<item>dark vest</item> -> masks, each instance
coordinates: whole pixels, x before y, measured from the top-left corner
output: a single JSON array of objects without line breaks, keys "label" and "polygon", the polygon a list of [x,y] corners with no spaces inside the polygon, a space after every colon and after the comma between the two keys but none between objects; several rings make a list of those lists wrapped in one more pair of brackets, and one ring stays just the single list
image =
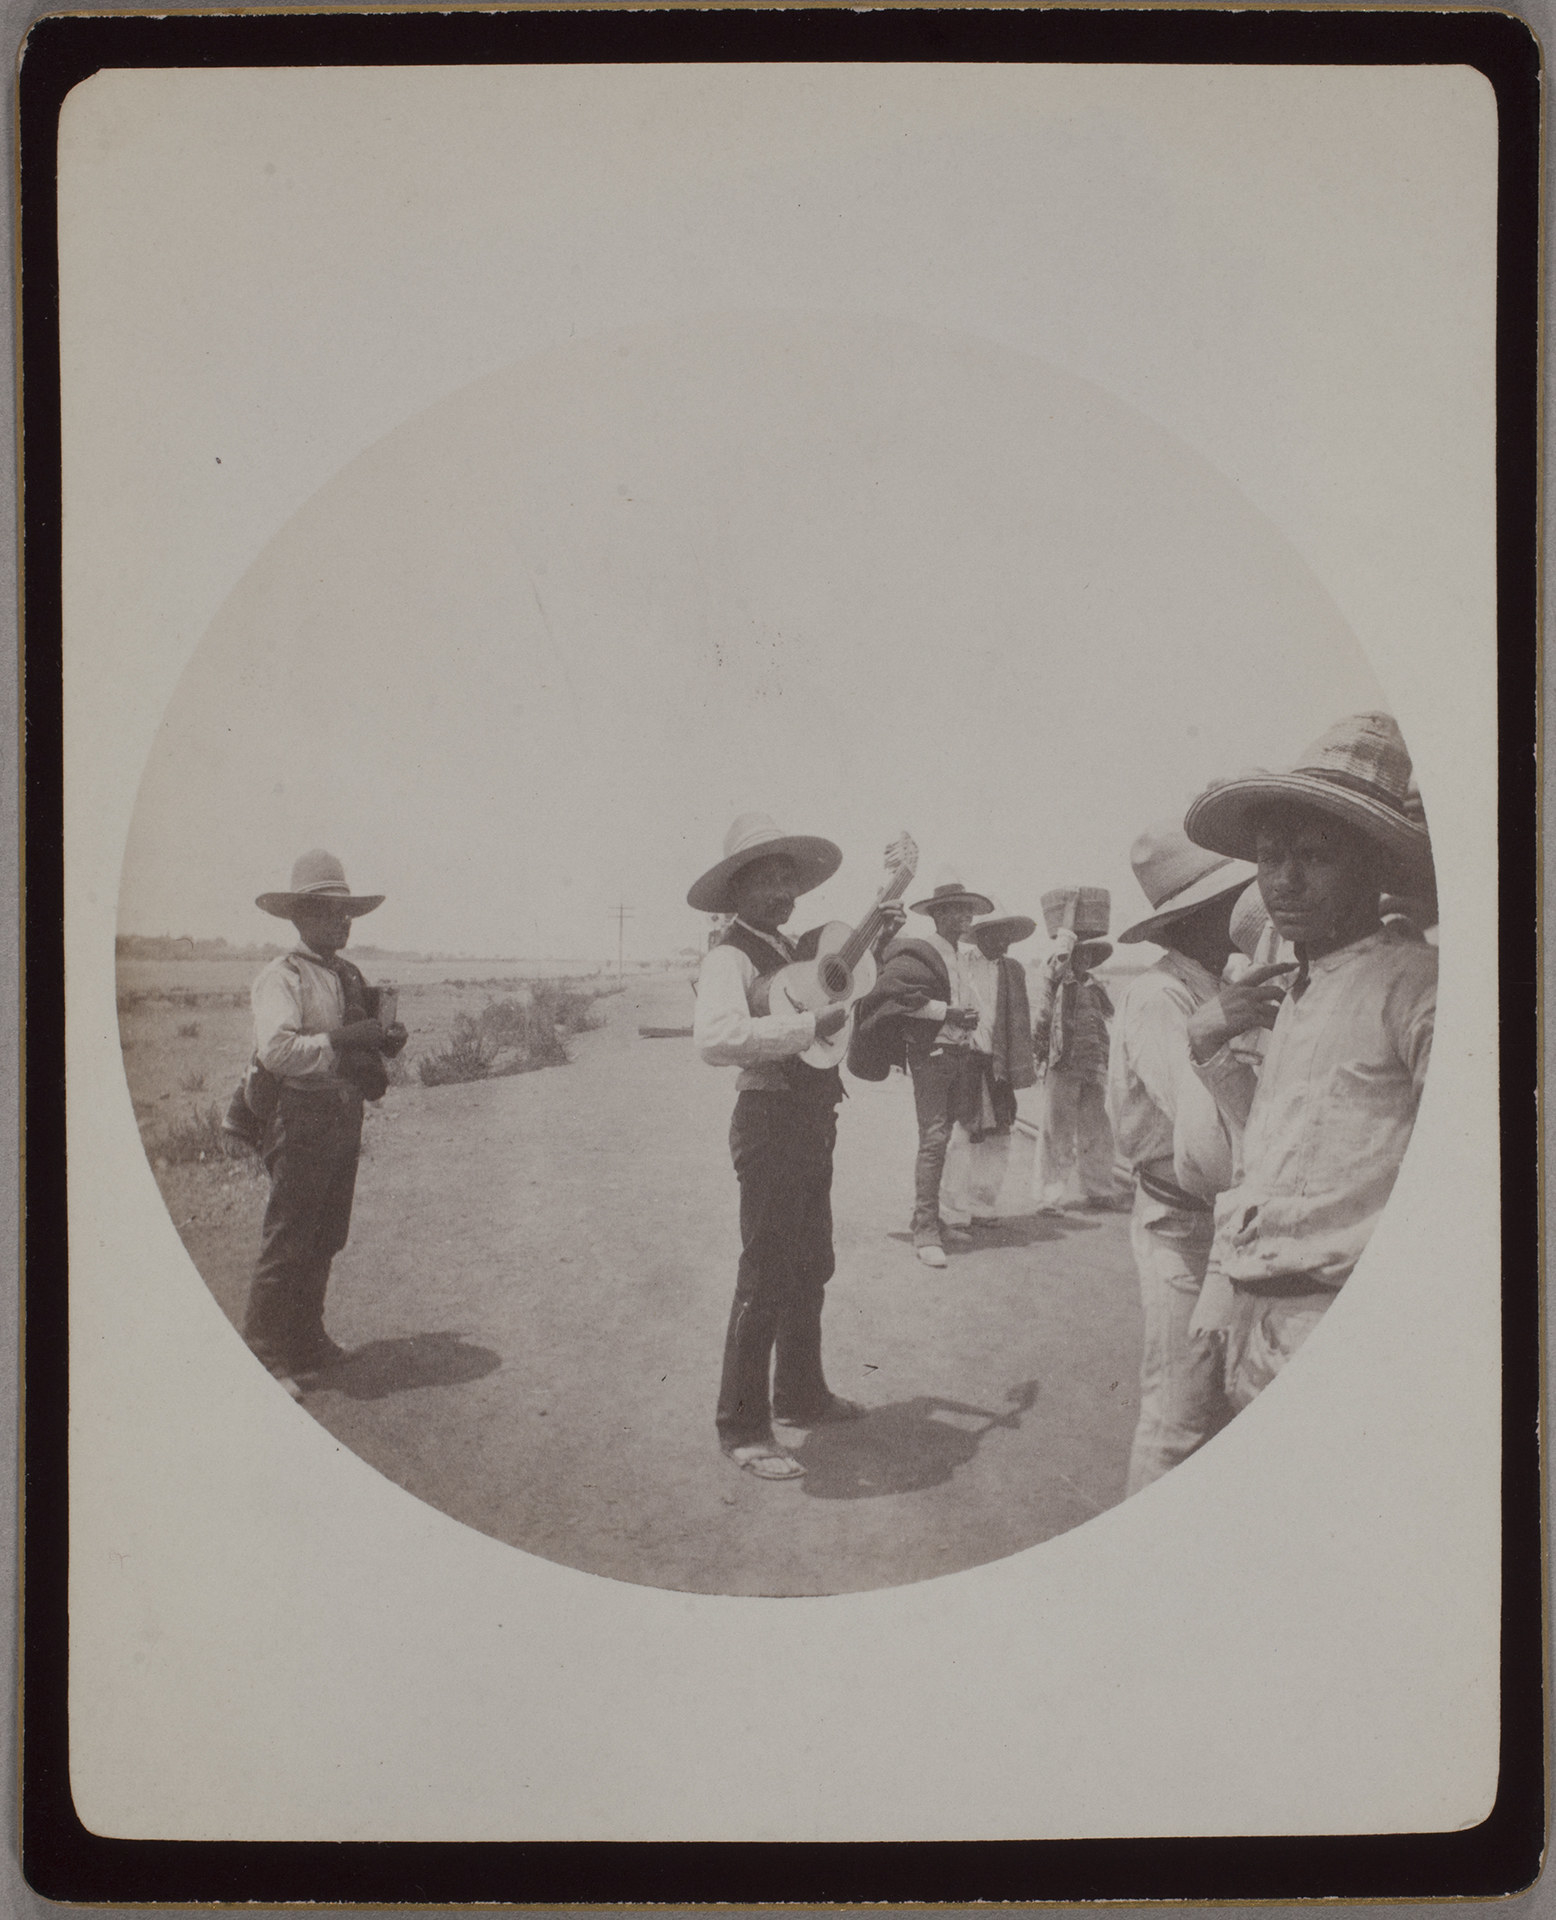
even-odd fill
[{"label": "dark vest", "polygon": [[[796,1056],[768,1063],[779,1069],[793,1093],[809,1102],[834,1106],[843,1099],[844,1089],[838,1068],[814,1068]],[[733,946],[751,960],[760,978],[771,976],[789,964],[769,942],[751,934],[737,923],[731,923],[718,944]]]}]

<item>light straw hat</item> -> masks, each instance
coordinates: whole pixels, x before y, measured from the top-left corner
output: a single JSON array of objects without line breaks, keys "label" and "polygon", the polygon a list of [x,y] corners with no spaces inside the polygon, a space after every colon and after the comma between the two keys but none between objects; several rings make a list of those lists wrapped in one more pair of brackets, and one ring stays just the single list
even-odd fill
[{"label": "light straw hat", "polygon": [[1385,884],[1394,883],[1394,890],[1409,891],[1431,875],[1430,839],[1413,785],[1410,757],[1396,722],[1387,713],[1371,712],[1351,716],[1333,725],[1284,772],[1256,770],[1213,783],[1190,805],[1183,825],[1190,839],[1202,847],[1247,861],[1256,858],[1255,824],[1261,813],[1284,804],[1325,812],[1367,836],[1383,853]]},{"label": "light straw hat", "polygon": [[1015,945],[1031,937],[1036,931],[1036,920],[1026,915],[1005,913],[996,900],[990,911],[975,918],[968,929],[969,935],[976,935],[979,931],[995,929],[1004,934],[1009,945]]},{"label": "light straw hat", "polygon": [[762,858],[784,855],[795,863],[801,894],[816,888],[837,871],[842,862],[842,852],[834,843],[817,837],[785,834],[767,814],[753,811],[737,817],[724,837],[724,857],[700,877],[687,892],[687,904],[700,912],[733,913],[736,905],[729,893],[730,884],[741,869]]},{"label": "light straw hat", "polygon": [[268,914],[289,919],[299,906],[310,901],[329,899],[353,918],[371,912],[382,904],[385,896],[381,894],[359,896],[351,895],[340,860],[323,849],[313,849],[299,856],[293,865],[290,890],[263,893],[256,898],[256,905]]},{"label": "light straw hat", "polygon": [[1256,881],[1244,890],[1233,907],[1230,917],[1229,934],[1233,944],[1249,961],[1257,960],[1262,948],[1266,946],[1273,931],[1273,924]]},{"label": "light straw hat", "polygon": [[1257,872],[1249,862],[1231,860],[1194,844],[1178,824],[1164,824],[1141,833],[1131,846],[1130,857],[1135,876],[1155,913],[1119,934],[1120,943],[1151,941],[1171,945],[1160,937],[1182,916],[1227,893],[1241,891]]}]

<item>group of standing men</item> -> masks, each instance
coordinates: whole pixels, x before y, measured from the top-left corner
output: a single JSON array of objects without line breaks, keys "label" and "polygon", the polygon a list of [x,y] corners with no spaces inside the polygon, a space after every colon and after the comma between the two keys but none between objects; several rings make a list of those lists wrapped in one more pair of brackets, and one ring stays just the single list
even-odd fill
[{"label": "group of standing men", "polygon": [[[911,1240],[923,1265],[946,1266],[945,1171],[954,1130],[965,1141],[964,1192],[996,1197],[1008,1171],[1018,1092],[1048,1066],[1049,1133],[1071,1131],[1078,1163],[1103,1091],[1117,1144],[1133,1174],[1131,1238],[1144,1308],[1141,1407],[1127,1478],[1131,1494],[1188,1456],[1269,1383],[1301,1345],[1349,1277],[1389,1196],[1413,1128],[1434,1032],[1437,954],[1421,935],[1434,891],[1430,846],[1402,737],[1386,713],[1344,719],[1287,769],[1214,782],[1177,822],[1142,833],[1131,859],[1152,913],[1118,937],[1164,950],[1124,991],[1109,1044],[1106,991],[1089,974],[1100,950],[1060,927],[1031,1009],[1024,969],[1007,951],[1036,927],[946,874],[916,907],[934,933],[904,938],[905,912],[883,901],[874,912],[876,984],[860,1002],[846,1057],[854,1074],[882,1080],[895,1064],[911,1075],[918,1125]],[[822,1302],[834,1265],[830,1188],[842,1076],[817,1043],[840,1042],[851,1011],[841,1003],[806,1012],[769,1004],[771,980],[807,952],[782,932],[800,897],[834,874],[843,857],[835,844],[746,814],[730,830],[722,858],[689,891],[689,905],[732,918],[700,970],[693,1038],[704,1061],[740,1069],[729,1143],[739,1186],[742,1247],[715,1416],[721,1448],[759,1479],[798,1480],[805,1470],[773,1428],[861,1418],[865,1409],[830,1392],[822,1365]],[[289,888],[257,903],[296,927],[297,944],[266,967],[253,987],[256,1056],[226,1124],[263,1153],[272,1183],[243,1331],[254,1351],[290,1391],[343,1357],[322,1322],[330,1264],[348,1236],[365,1100],[379,1097],[406,1032],[342,953],[353,921],[383,898],[351,894],[338,859],[317,849],[297,861]],[[1236,929],[1263,926],[1265,943],[1234,960]],[[1056,1073],[1078,1081],[1055,1098]]]},{"label": "group of standing men", "polygon": [[[1050,1126],[1105,1104],[1134,1183],[1131,1230],[1144,1316],[1140,1414],[1126,1489],[1133,1493],[1196,1449],[1263,1388],[1297,1350],[1352,1271],[1392,1187],[1412,1129],[1430,1052],[1437,953],[1404,918],[1383,916],[1387,896],[1430,897],[1432,856],[1403,741],[1391,716],[1369,712],[1338,723],[1287,771],[1252,773],[1212,784],[1178,822],[1140,835],[1131,862],[1153,912],[1119,939],[1161,945],[1164,957],[1129,983],[1108,1045],[1105,990],[1089,976],[1097,955],[1063,927],[1041,975],[1035,1022],[1021,965],[1006,950],[1036,928],[946,875],[915,909],[931,918],[933,935],[903,938],[901,908],[881,910],[876,983],[858,1005],[847,1064],[860,1078],[881,1079],[896,1065],[911,1075],[918,1126],[911,1238],[919,1261],[942,1268],[949,1237],[941,1184],[958,1122],[976,1157],[972,1190],[995,1192],[1010,1150],[1016,1093],[1035,1079],[1039,1047],[1049,1065]],[[841,1075],[800,1057],[843,1030],[845,1009],[771,1010],[766,983],[804,952],[781,932],[799,897],[835,873],[843,855],[830,841],[785,834],[763,815],[745,815],[731,829],[722,859],[690,889],[689,905],[734,917],[702,968],[693,1038],[704,1061],[740,1068],[730,1144],[740,1191],[741,1254],[716,1417],[721,1448],[760,1479],[798,1480],[805,1468],[774,1434],[774,1420],[804,1427],[865,1412],[828,1389],[820,1356],[824,1287],[833,1270],[830,1193]],[[1291,955],[1234,970],[1233,913],[1242,904]],[[1055,1101],[1055,1022],[1071,1026],[1058,1057],[1077,1082]]]}]

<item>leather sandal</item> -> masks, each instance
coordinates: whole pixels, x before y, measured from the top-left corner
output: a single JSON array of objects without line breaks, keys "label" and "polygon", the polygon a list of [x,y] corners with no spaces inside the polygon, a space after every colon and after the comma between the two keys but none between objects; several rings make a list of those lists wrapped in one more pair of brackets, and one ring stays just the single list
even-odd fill
[{"label": "leather sandal", "polygon": [[794,1480],[805,1476],[806,1468],[792,1455],[772,1442],[757,1442],[725,1448],[725,1453],[736,1465],[760,1479],[772,1481]]}]

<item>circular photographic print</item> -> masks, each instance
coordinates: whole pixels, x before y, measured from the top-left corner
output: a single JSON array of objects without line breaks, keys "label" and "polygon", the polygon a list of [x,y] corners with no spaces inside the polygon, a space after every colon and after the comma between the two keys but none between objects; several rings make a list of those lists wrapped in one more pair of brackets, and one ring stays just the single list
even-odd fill
[{"label": "circular photographic print", "polygon": [[1325,586],[1234,482],[1121,398],[987,339],[858,317],[748,312],[602,336],[529,357],[424,410],[352,461],[274,536],[230,594],[175,691],[142,781],[122,875],[117,987],[126,1074],[149,1163],[193,1262],[269,1381],[391,1482],[513,1548],[616,1580],[714,1594],[798,1597],[902,1585],[1001,1559],[1084,1523],[1185,1462],[1285,1373],[1355,1270],[1408,1145],[1431,1042],[1437,916],[1425,815],[1389,702]]}]

